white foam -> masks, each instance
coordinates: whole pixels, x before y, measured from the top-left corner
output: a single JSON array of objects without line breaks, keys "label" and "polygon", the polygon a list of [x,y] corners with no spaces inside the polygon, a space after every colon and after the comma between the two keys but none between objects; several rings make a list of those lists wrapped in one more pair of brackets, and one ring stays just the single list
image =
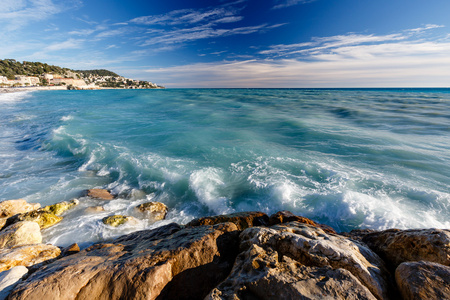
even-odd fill
[{"label": "white foam", "polygon": [[74,119],[75,118],[71,115],[69,115],[65,116],[61,117],[61,119],[59,120],[66,122]]},{"label": "white foam", "polygon": [[0,93],[0,104],[3,103],[12,103],[20,101],[28,97],[30,97],[29,96],[31,92],[29,91],[19,91],[21,92],[2,93]]},{"label": "white foam", "polygon": [[209,167],[211,168],[206,168],[195,171],[192,173],[189,179],[190,187],[194,192],[200,202],[216,213],[219,214],[229,213],[234,210],[228,206],[228,199],[223,195],[222,195],[220,190],[224,189],[226,185],[222,178],[223,176],[221,170],[215,168]]}]

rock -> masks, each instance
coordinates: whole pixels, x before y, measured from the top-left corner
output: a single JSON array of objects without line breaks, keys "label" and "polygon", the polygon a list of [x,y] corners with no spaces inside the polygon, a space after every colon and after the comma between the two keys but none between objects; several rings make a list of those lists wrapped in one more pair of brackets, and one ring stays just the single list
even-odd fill
[{"label": "rock", "polygon": [[268,216],[264,213],[260,212],[241,212],[232,214],[213,216],[194,219],[185,226],[192,226],[211,225],[223,223],[228,222],[234,223],[238,228],[240,230],[255,226],[262,226],[267,225],[269,220]]},{"label": "rock", "polygon": [[75,254],[79,252],[80,252],[80,248],[78,244],[76,243],[75,243],[61,249],[61,257],[63,257]]},{"label": "rock", "polygon": [[280,255],[270,248],[264,249],[252,243],[249,249],[238,256],[230,276],[209,294],[205,299],[271,299],[275,300],[282,299],[370,299],[376,299],[366,287],[354,276],[348,271],[342,268],[334,269],[328,266],[320,267],[312,267],[304,265],[287,256]]},{"label": "rock", "polygon": [[140,205],[135,208],[140,212],[145,213],[151,220],[156,221],[163,220],[165,217],[167,213],[168,209],[166,205],[160,202],[148,202]]},{"label": "rock", "polygon": [[403,299],[408,300],[412,299],[417,300],[422,299],[431,300],[450,299],[450,267],[435,263],[423,261],[418,262],[406,262],[399,265],[395,273],[395,278]]},{"label": "rock", "polygon": [[370,229],[356,229],[349,232],[343,232],[339,233],[340,235],[362,242],[362,239],[367,235],[372,233],[376,233],[377,231]]},{"label": "rock", "polygon": [[60,256],[60,250],[57,246],[41,244],[37,244],[35,245],[29,245],[21,246],[10,249],[4,249],[0,250],[0,272],[4,271],[16,266],[31,266],[56,257]]},{"label": "rock", "polygon": [[104,189],[90,189],[85,192],[86,196],[96,199],[103,200],[113,200],[114,198],[114,197],[108,190]]},{"label": "rock", "polygon": [[8,200],[1,202],[0,203],[0,228],[1,228],[5,227],[8,218],[13,216],[17,214],[29,212],[37,209],[41,207],[39,203],[26,203],[28,202],[22,199],[17,199],[15,200]]},{"label": "rock", "polygon": [[137,220],[134,218],[130,216],[118,215],[112,215],[114,216],[109,216],[102,219],[102,221],[105,225],[109,225],[115,227],[117,227],[126,223],[129,222],[137,223]]},{"label": "rock", "polygon": [[5,226],[6,227],[18,222],[25,221],[32,221],[38,223],[41,229],[47,228],[51,226],[60,222],[63,218],[56,215],[47,211],[39,209],[34,211],[29,212],[15,215],[7,219]]},{"label": "rock", "polygon": [[450,266],[450,230],[436,229],[424,229],[402,230],[392,229],[379,232],[368,234],[362,239],[367,245],[395,269],[400,263],[410,261],[417,261],[424,260],[438,263],[444,265]]},{"label": "rock", "polygon": [[73,199],[68,202],[66,201],[61,202],[51,205],[45,207],[41,210],[47,211],[54,214],[58,216],[70,209],[79,204],[79,200],[75,199]]},{"label": "rock", "polygon": [[86,213],[96,213],[105,211],[106,210],[102,207],[104,206],[90,206],[92,207],[88,207],[83,211]]},{"label": "rock", "polygon": [[275,214],[271,215],[269,219],[269,225],[274,225],[282,223],[286,223],[295,221],[301,223],[307,224],[316,227],[318,227],[325,231],[325,232],[337,234],[335,230],[329,226],[317,223],[307,218],[295,215],[289,211],[280,211]]},{"label": "rock", "polygon": [[[269,228],[255,227],[244,230],[240,235],[241,242],[240,249],[249,249],[246,254],[247,258],[252,257],[251,268],[247,259],[237,260],[230,276],[209,296],[213,299],[241,299],[239,295],[248,289],[256,298],[269,299],[276,299],[279,294],[292,299],[306,297],[319,298],[320,292],[331,298],[347,297],[356,299],[360,296],[369,299],[387,299],[390,287],[388,281],[389,274],[380,258],[364,245],[347,239],[338,235],[328,234],[319,228],[296,222],[292,222],[273,226]],[[353,289],[354,295],[349,291],[347,295],[345,289],[336,288],[340,285]],[[262,257],[261,261],[252,258]],[[258,282],[253,284],[253,279]],[[248,296],[242,296],[244,300]],[[288,289],[283,293],[284,288]],[[261,292],[256,291],[261,288]]]},{"label": "rock", "polygon": [[31,244],[40,244],[42,241],[42,237],[39,225],[35,222],[27,221],[23,221],[11,225],[4,230],[0,232],[0,249],[5,248],[10,248],[16,246]]},{"label": "rock", "polygon": [[11,269],[0,273],[0,300],[3,300],[7,298],[7,297],[15,286],[19,283],[24,275],[28,273],[28,269],[26,267],[22,266],[16,266],[18,267],[11,268]]},{"label": "rock", "polygon": [[17,199],[15,200],[8,200],[1,202],[0,203],[0,218],[8,218],[12,216],[17,214],[29,212],[37,209],[41,207],[39,203],[26,203],[28,202],[22,199]]},{"label": "rock", "polygon": [[[159,299],[202,299],[216,285],[228,275],[235,257],[227,254],[237,252],[237,229],[236,225],[229,223],[212,226],[204,226],[184,228],[176,224],[171,224],[152,230],[141,231],[124,236],[106,243],[96,244],[76,254],[62,258],[41,268],[30,276],[10,294],[9,299],[151,299],[156,299],[160,294],[168,296]],[[176,292],[173,286],[183,285],[183,294],[176,295],[170,294]],[[184,278],[188,284],[183,284]]]}]

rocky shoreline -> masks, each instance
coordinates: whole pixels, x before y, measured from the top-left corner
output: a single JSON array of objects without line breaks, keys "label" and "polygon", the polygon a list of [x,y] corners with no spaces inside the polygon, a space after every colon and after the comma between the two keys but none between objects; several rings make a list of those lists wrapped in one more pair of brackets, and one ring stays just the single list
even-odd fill
[{"label": "rocky shoreline", "polygon": [[[195,219],[184,225],[173,223],[151,230],[140,231],[95,244],[81,251],[77,244],[64,248],[43,244],[40,230],[60,221],[65,212],[78,204],[77,200],[59,203],[41,208],[39,204],[32,204],[20,199],[0,202],[0,284],[0,299],[243,299],[450,299],[450,230],[436,229],[387,230],[383,231],[357,230],[346,233],[336,233],[333,228],[285,211],[269,216],[261,212],[246,212]],[[168,209],[163,203],[150,202],[137,208],[155,221],[163,219]],[[93,190],[86,191],[86,196],[108,201],[114,199],[106,190]],[[133,220],[127,216],[112,216],[114,221],[102,220],[106,224],[117,226]]]}]

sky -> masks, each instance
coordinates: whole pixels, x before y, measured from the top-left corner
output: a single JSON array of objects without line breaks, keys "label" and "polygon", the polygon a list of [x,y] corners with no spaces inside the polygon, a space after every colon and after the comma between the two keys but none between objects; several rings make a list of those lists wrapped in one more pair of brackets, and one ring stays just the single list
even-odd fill
[{"label": "sky", "polygon": [[107,69],[129,78],[149,81],[171,88],[214,87],[240,88],[389,87],[450,87],[450,0],[194,0],[14,0],[0,0],[0,59],[12,58],[21,61],[38,61],[73,69]]}]

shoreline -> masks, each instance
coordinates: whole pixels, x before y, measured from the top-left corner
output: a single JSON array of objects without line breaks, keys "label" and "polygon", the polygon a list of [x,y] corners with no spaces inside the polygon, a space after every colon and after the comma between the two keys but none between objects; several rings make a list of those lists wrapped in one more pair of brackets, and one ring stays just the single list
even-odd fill
[{"label": "shoreline", "polygon": [[[446,299],[450,297],[450,229],[370,230],[355,230],[338,234],[333,228],[287,211],[280,211],[270,216],[262,212],[251,211],[197,218],[186,224],[171,223],[153,229],[138,231],[115,238],[106,239],[82,250],[76,243],[64,248],[42,243],[39,228],[51,226],[43,221],[59,222],[64,212],[79,204],[78,199],[41,208],[37,204],[11,199],[1,212],[23,210],[28,212],[16,214],[8,218],[0,232],[0,291],[4,278],[8,278],[9,289],[0,292],[0,296],[10,299],[202,299],[214,300],[235,299],[323,299]],[[105,190],[93,189],[87,191],[86,196],[104,201],[115,199]],[[151,202],[140,208],[163,214],[157,220],[164,219],[167,207],[159,202]],[[125,222],[133,222],[129,217],[116,215],[112,224],[103,220],[106,226],[120,226]],[[11,283],[11,274],[16,274],[15,283]],[[29,235],[35,235],[33,242]]]}]

